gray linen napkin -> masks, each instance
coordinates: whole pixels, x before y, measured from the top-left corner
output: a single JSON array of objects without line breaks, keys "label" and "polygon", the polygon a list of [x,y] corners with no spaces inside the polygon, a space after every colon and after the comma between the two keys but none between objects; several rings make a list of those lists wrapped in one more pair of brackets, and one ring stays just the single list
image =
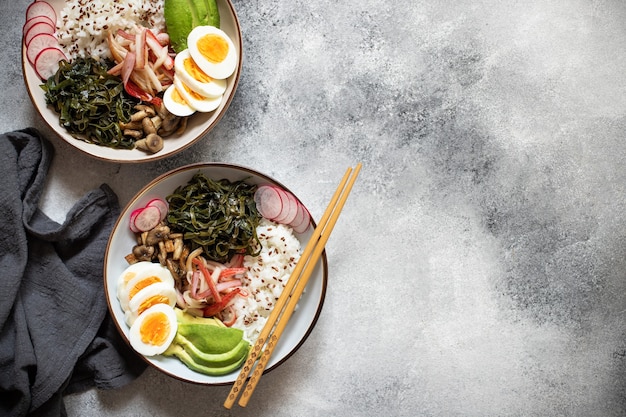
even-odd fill
[{"label": "gray linen napkin", "polygon": [[142,373],[146,366],[121,339],[107,311],[102,272],[105,247],[119,210],[118,198],[106,184],[86,194],[68,213],[63,225],[51,220],[38,207],[53,153],[53,149],[35,128],[0,134],[0,211],[3,217],[0,229],[0,416],[66,416],[63,395],[92,388],[111,389],[125,385]]}]

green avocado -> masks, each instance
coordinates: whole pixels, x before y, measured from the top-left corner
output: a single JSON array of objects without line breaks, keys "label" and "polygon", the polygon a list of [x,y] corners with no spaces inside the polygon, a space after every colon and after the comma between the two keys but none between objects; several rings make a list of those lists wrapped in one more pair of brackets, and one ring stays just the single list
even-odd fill
[{"label": "green avocado", "polygon": [[213,376],[218,376],[227,374],[236,370],[244,363],[247,357],[247,354],[242,356],[236,361],[230,364],[222,366],[208,366],[197,363],[181,345],[177,344],[172,344],[166,352],[166,354],[175,356],[185,364],[189,368],[197,372]]},{"label": "green avocado", "polygon": [[250,344],[242,338],[234,348],[229,351],[222,353],[207,353],[202,351],[196,346],[183,336],[177,333],[175,340],[177,345],[181,347],[195,364],[215,368],[219,368],[224,367],[233,363],[239,362],[242,357],[246,357],[250,348]]},{"label": "green avocado", "polygon": [[216,0],[164,0],[164,15],[166,27],[172,47],[177,53],[187,48],[187,38],[192,29],[197,26],[203,26],[208,25],[220,28],[220,16]]},{"label": "green avocado", "polygon": [[197,317],[189,314],[176,307],[175,311],[177,316],[178,326],[177,333],[172,343],[164,353],[165,356],[175,356],[191,369],[209,375],[223,375],[231,372],[239,367],[247,357],[251,345],[243,337],[243,330],[227,327],[219,320],[211,318]]},{"label": "green avocado", "polygon": [[194,323],[179,323],[177,334],[183,337],[196,347],[200,351],[209,354],[219,354],[231,351],[239,344],[243,337],[243,331],[239,329]]},{"label": "green avocado", "polygon": [[179,324],[193,324],[191,323],[210,325],[221,327],[226,327],[223,322],[219,320],[212,317],[201,317],[190,314],[177,307],[175,309],[177,320]]}]

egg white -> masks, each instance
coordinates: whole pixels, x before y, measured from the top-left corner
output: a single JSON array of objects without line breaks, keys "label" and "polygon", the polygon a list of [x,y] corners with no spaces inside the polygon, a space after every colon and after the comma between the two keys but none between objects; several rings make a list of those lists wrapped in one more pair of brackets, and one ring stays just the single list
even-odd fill
[{"label": "egg white", "polygon": [[[187,40],[189,52],[196,63],[206,74],[215,79],[225,79],[233,74],[238,64],[238,55],[233,42],[227,34],[220,29],[212,26],[196,26],[189,34]],[[202,37],[207,35],[216,35],[224,39],[228,46],[228,51],[224,60],[218,63],[210,62],[200,51],[198,47],[198,42]]]},{"label": "egg white", "polygon": [[206,75],[210,78],[210,81],[204,81],[196,79],[193,75],[188,72],[185,66],[185,61],[190,60],[195,63],[188,49],[185,49],[176,55],[175,60],[175,72],[182,82],[192,90],[205,97],[221,97],[224,93],[227,87],[227,81],[223,79],[214,79]]},{"label": "egg white", "polygon": [[130,265],[125,269],[119,277],[117,283],[117,296],[119,300],[121,292],[129,281],[136,277],[138,273],[144,270],[147,264],[151,264],[151,262],[141,261]]},{"label": "egg white", "polygon": [[[127,270],[133,267],[131,272],[135,275],[126,281],[126,277],[129,277],[130,273],[122,273],[123,281],[118,288],[118,298],[120,302],[120,305],[124,311],[128,310],[131,297],[130,295],[134,287],[138,286],[142,286],[141,281],[148,280],[152,280],[156,282],[163,282],[174,288],[174,279],[168,269],[160,264],[147,261],[142,261],[128,267]],[[135,295],[139,295],[138,291]]]},{"label": "egg white", "polygon": [[[163,353],[171,344],[176,334],[178,325],[176,315],[173,308],[164,304],[156,304],[140,314],[134,322],[129,331],[129,341],[132,347],[139,353],[146,356],[151,356]],[[159,345],[144,342],[142,339],[142,326],[146,320],[155,314],[162,315],[167,322],[167,326],[159,326],[161,329],[169,327],[169,331],[163,343]]]},{"label": "egg white", "polygon": [[[175,115],[180,117],[184,117],[192,115],[196,110],[187,103],[181,103],[175,100],[172,95],[176,89],[175,85],[170,85],[165,91],[163,95],[163,103],[167,110],[171,113]],[[183,97],[183,95],[179,92],[179,96]]]},{"label": "egg white", "polygon": [[191,107],[200,112],[209,112],[213,111],[218,108],[222,100],[222,96],[216,97],[210,97],[196,96],[192,95],[193,93],[188,90],[189,87],[185,85],[176,74],[174,77],[174,85],[177,89],[181,95],[189,105]]},{"label": "egg white", "polygon": [[142,313],[145,303],[152,297],[160,296],[164,297],[165,302],[161,303],[170,307],[174,307],[177,298],[176,291],[173,286],[165,283],[154,283],[142,289],[130,300],[128,309],[125,312],[125,320],[128,326],[132,326],[136,320],[138,316]]}]

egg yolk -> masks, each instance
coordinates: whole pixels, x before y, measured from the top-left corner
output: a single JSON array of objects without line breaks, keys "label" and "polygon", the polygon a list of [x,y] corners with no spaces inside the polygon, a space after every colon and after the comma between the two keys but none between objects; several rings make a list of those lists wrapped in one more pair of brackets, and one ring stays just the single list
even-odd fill
[{"label": "egg yolk", "polygon": [[185,90],[195,99],[199,101],[201,101],[205,99],[206,98],[202,96],[189,88],[185,85],[184,86]]},{"label": "egg yolk", "polygon": [[173,101],[177,103],[187,105],[187,103],[185,99],[181,95],[179,91],[175,88],[172,92],[172,94],[171,96]]},{"label": "egg yolk", "polygon": [[184,67],[188,74],[198,81],[205,83],[212,81],[212,78],[203,72],[197,65],[193,59],[188,58],[183,61]]},{"label": "egg yolk", "polygon": [[167,315],[162,312],[155,312],[144,318],[139,330],[142,342],[146,344],[161,346],[166,342],[167,338],[171,331],[171,327]]},{"label": "egg yolk", "polygon": [[209,61],[213,63],[221,63],[226,57],[230,48],[227,41],[220,36],[215,34],[208,34],[203,36],[198,40],[197,44],[199,52]]},{"label": "egg yolk", "polygon": [[150,276],[136,283],[129,291],[129,299],[131,299],[142,289],[154,283],[161,282],[162,282],[161,279],[156,276]]},{"label": "egg yolk", "polygon": [[168,305],[169,303],[169,298],[166,296],[160,294],[156,294],[156,295],[149,297],[146,298],[140,305],[137,312],[140,314],[144,311],[153,306],[157,304],[164,304]]}]

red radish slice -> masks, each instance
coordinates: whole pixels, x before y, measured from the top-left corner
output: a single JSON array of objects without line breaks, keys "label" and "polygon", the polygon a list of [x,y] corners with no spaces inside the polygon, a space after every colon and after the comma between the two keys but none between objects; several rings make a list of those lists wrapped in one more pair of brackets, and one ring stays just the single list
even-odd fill
[{"label": "red radish slice", "polygon": [[37,56],[43,49],[51,47],[55,47],[59,48],[59,43],[55,36],[47,33],[41,33],[32,38],[32,39],[28,45],[26,52],[28,61],[33,65]]},{"label": "red radish slice", "polygon": [[295,232],[299,234],[306,232],[309,228],[311,223],[311,219],[310,214],[306,208],[302,205],[301,206],[304,212],[304,219],[300,224],[292,226],[292,227],[294,231]]},{"label": "red radish slice", "polygon": [[52,35],[56,34],[55,33],[55,28],[47,23],[43,22],[39,22],[30,27],[24,36],[24,42],[27,47],[33,38],[39,34],[44,33]]},{"label": "red radish slice", "polygon": [[58,69],[60,60],[67,59],[63,51],[55,47],[44,48],[36,57],[34,64],[35,70],[37,74],[42,80],[46,80],[55,74]]},{"label": "red radish slice", "polygon": [[135,226],[135,220],[138,215],[142,212],[144,208],[142,207],[132,211],[129,218],[129,227],[134,233],[138,233],[139,229]]},{"label": "red radish slice", "polygon": [[272,219],[281,214],[283,207],[283,201],[281,195],[275,187],[267,185],[263,185],[258,187],[255,193],[254,198],[257,208],[257,209],[262,216],[268,219]]},{"label": "red radish slice", "polygon": [[280,199],[280,210],[276,216],[272,217],[270,217],[270,220],[280,223],[280,219],[284,216],[286,211],[287,211],[287,206],[289,203],[287,196],[283,190],[278,187],[272,186],[273,189]]},{"label": "red radish slice", "polygon": [[160,212],[160,220],[163,221],[167,215],[168,209],[168,202],[160,198],[155,198],[151,200],[146,204],[146,207],[150,207],[153,206],[158,208]]},{"label": "red radish slice", "polygon": [[134,220],[134,225],[139,232],[143,232],[151,230],[159,224],[161,215],[159,209],[153,206],[145,207],[141,212],[137,214]]},{"label": "red radish slice", "polygon": [[279,214],[273,218],[270,219],[278,223],[282,223],[284,217],[288,214],[289,208],[289,199],[287,194],[284,190],[279,187],[273,187],[277,193],[280,197],[282,204],[281,210]]},{"label": "red radish slice", "polygon": [[284,204],[283,212],[274,220],[277,222],[283,224],[288,224],[292,222],[297,215],[298,207],[298,203],[295,197],[290,192],[285,190],[279,189],[279,191],[283,193],[285,197],[286,204]]},{"label": "red radish slice", "polygon": [[40,23],[46,23],[54,27],[56,26],[56,23],[51,20],[46,16],[39,15],[41,16],[36,16],[26,21],[23,26],[22,31],[23,35],[25,35],[30,28],[35,24]]},{"label": "red radish slice", "polygon": [[306,210],[303,205],[299,202],[298,201],[297,208],[297,212],[296,216],[288,225],[292,227],[297,227],[301,225],[305,220],[308,216]]},{"label": "red radish slice", "polygon": [[26,20],[30,19],[37,16],[45,16],[54,22],[56,22],[56,13],[54,9],[48,2],[44,1],[36,1],[31,3],[26,10]]}]

